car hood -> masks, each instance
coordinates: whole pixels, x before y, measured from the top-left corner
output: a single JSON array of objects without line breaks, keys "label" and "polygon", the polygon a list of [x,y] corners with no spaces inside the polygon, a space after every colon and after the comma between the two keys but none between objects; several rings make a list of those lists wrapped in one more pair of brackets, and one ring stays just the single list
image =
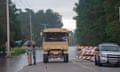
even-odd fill
[{"label": "car hood", "polygon": [[101,54],[109,54],[120,55],[120,52],[116,52],[110,51],[102,51]]}]

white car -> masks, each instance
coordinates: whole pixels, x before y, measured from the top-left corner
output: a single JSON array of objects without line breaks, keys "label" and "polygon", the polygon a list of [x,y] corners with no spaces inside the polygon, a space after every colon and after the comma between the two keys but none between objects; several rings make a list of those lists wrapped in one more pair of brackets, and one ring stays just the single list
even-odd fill
[{"label": "white car", "polygon": [[119,65],[120,63],[120,46],[116,44],[108,43],[102,43],[104,44],[99,44],[97,48],[96,49],[95,61],[95,65],[102,66],[104,64],[114,64]]}]

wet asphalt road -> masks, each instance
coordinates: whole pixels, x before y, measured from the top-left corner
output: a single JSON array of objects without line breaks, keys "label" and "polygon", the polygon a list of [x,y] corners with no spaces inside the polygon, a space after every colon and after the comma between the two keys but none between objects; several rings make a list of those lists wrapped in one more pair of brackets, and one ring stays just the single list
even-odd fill
[{"label": "wet asphalt road", "polygon": [[[0,72],[16,72],[20,70],[25,66],[27,65],[27,57],[26,59],[27,55],[25,54],[23,54],[14,58],[8,58],[10,59],[4,58],[0,58]],[[42,51],[37,51],[37,63],[41,62],[42,55]]]},{"label": "wet asphalt road", "polygon": [[21,55],[15,58],[9,59],[4,58],[0,58],[0,72],[15,72],[23,68],[24,65],[25,67],[26,63],[25,54],[23,55]]},{"label": "wet asphalt road", "polygon": [[21,70],[18,72],[120,72],[120,65],[119,67],[115,67],[111,65],[110,67],[110,65],[106,65],[101,67],[97,66],[94,65],[94,62],[83,60],[79,60],[75,58],[76,56],[76,48],[75,47],[71,47],[69,48],[70,56],[69,54],[70,59],[69,63],[64,63],[61,61],[56,61],[58,60],[54,61],[50,61],[50,62],[45,64],[42,62],[36,65],[30,66],[26,66]]},{"label": "wet asphalt road", "polygon": [[30,66],[26,66],[21,70],[18,72],[120,72],[120,67],[109,66],[105,65],[107,66],[98,67],[100,66],[95,66],[93,62],[82,60],[77,60],[71,61],[71,59],[69,63],[56,62],[52,62],[44,64],[45,63],[40,63],[36,65]]},{"label": "wet asphalt road", "polygon": [[[23,54],[14,58],[8,59],[4,58],[0,58],[0,72],[16,72],[20,70],[25,66],[27,66],[27,61],[26,54]],[[69,51],[70,55],[69,54],[70,58],[75,58],[76,54],[75,50],[76,52],[76,48],[74,47],[70,47]],[[42,51],[39,50],[36,52],[37,56],[37,63],[41,63],[42,61]],[[54,61],[56,60],[52,60],[50,61]],[[61,61],[61,60],[60,59],[60,61]]]},{"label": "wet asphalt road", "polygon": [[120,67],[109,66],[105,66],[101,67],[97,66],[94,65],[94,62],[82,60],[78,60],[74,57],[76,57],[76,48],[74,47],[69,47],[69,51],[70,55],[69,54],[70,62],[68,63],[64,63],[60,60],[59,59],[57,60],[51,60],[50,63],[48,63],[44,64],[42,61],[42,51],[37,51],[37,65],[27,66],[27,63],[26,54],[24,54],[12,59],[0,59],[0,72],[120,72]]},{"label": "wet asphalt road", "polygon": [[[62,63],[51,63],[43,64],[44,68],[44,71],[42,72],[120,72],[120,67],[108,66],[98,67],[100,66],[95,66],[93,62],[87,61],[82,61],[82,60],[78,62],[76,60],[76,62]],[[37,72],[41,71],[37,69],[39,71]],[[31,72],[33,71],[28,71]]]}]

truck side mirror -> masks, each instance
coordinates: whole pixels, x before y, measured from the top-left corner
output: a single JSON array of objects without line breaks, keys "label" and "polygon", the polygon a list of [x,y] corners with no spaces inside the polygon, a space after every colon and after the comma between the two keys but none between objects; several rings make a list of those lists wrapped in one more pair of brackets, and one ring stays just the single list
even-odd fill
[{"label": "truck side mirror", "polygon": [[40,36],[43,36],[43,32],[40,32]]}]

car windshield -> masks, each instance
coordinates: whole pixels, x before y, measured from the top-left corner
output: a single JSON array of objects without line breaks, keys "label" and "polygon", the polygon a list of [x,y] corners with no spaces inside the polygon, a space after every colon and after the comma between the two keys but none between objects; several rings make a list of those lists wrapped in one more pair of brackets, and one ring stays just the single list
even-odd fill
[{"label": "car windshield", "polygon": [[101,49],[101,51],[120,51],[120,47],[118,46],[102,46]]}]

